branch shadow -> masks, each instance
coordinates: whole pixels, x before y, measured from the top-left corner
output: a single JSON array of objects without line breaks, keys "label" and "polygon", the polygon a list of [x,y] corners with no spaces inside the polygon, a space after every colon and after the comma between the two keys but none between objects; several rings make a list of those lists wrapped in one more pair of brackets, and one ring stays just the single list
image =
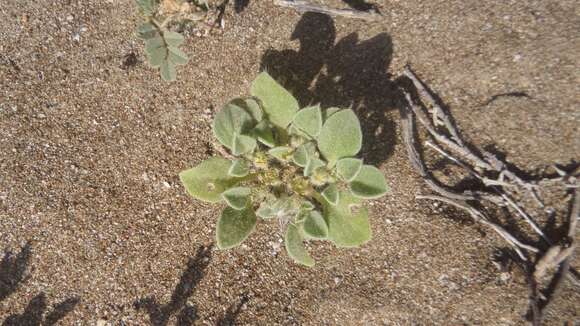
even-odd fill
[{"label": "branch shadow", "polygon": [[391,81],[391,75],[387,72],[392,58],[393,48],[391,37],[384,32],[369,39],[361,40],[357,33],[352,33],[336,42],[336,29],[331,16],[317,13],[305,13],[295,27],[290,39],[299,41],[299,50],[267,50],[262,58],[260,70],[265,70],[292,93],[303,106],[320,103],[323,108],[333,107],[352,108],[357,114],[361,122],[364,140],[361,154],[368,164],[378,165],[388,158],[392,153],[396,144],[395,130],[396,126],[395,122],[386,116],[387,111],[396,109],[402,97],[395,83]]},{"label": "branch shadow", "polygon": [[31,246],[29,241],[22,248],[19,254],[15,256],[11,251],[6,250],[3,258],[0,264],[0,303],[18,289],[19,285],[24,282],[30,277],[26,275],[31,256]]},{"label": "branch shadow", "polygon": [[189,259],[186,270],[182,273],[180,280],[173,292],[170,302],[162,305],[158,303],[154,296],[139,299],[134,302],[134,308],[137,310],[145,310],[149,316],[150,321],[153,326],[163,326],[168,325],[170,318],[177,313],[177,321],[176,325],[183,326],[187,326],[192,325],[198,319],[197,312],[197,308],[188,304],[188,300],[194,292],[198,284],[204,276],[204,272],[211,260],[211,252],[213,245],[208,246],[201,246],[197,251],[195,256]]},{"label": "branch shadow", "polygon": [[229,307],[225,314],[216,322],[216,325],[221,326],[234,326],[243,306],[250,300],[247,294],[243,294],[240,298],[240,300],[237,304],[233,302]]}]

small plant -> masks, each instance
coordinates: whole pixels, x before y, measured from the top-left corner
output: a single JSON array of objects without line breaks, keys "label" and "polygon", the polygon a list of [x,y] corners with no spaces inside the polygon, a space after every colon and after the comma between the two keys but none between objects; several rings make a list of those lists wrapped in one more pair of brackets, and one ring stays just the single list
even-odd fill
[{"label": "small plant", "polygon": [[387,188],[384,176],[376,167],[365,165],[361,159],[355,157],[362,146],[362,134],[359,121],[353,110],[333,108],[322,109],[317,105],[300,109],[297,100],[264,71],[256,78],[251,87],[251,97],[234,99],[225,105],[217,114],[213,122],[213,132],[219,142],[235,156],[233,160],[217,157],[210,158],[193,168],[180,173],[180,179],[191,196],[204,201],[213,203],[223,201],[228,205],[223,211],[217,225],[217,244],[220,249],[236,247],[252,233],[259,218],[265,221],[277,220],[285,233],[285,246],[288,253],[296,262],[309,266],[314,265],[314,261],[306,250],[304,240],[329,240],[339,247],[357,247],[371,239],[371,232],[366,208],[362,204],[363,200],[381,197],[387,192]]},{"label": "small plant", "polygon": [[145,41],[145,50],[148,62],[151,67],[160,69],[161,77],[167,81],[172,81],[176,79],[176,66],[186,64],[189,60],[187,55],[178,48],[184,41],[183,35],[175,31],[171,31],[169,26],[174,23],[181,24],[200,20],[204,17],[194,10],[200,8],[207,11],[208,6],[205,0],[190,1],[182,0],[136,0],[140,12],[145,21],[137,28],[137,35]]}]

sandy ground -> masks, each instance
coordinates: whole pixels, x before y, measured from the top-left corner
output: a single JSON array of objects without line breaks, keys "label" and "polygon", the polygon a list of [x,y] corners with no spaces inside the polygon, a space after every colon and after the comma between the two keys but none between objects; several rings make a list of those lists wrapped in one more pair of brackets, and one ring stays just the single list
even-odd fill
[{"label": "sandy ground", "polygon": [[[466,136],[478,146],[493,145],[522,169],[533,170],[554,162],[568,163],[580,154],[580,74],[580,17],[576,0],[511,1],[498,0],[404,1],[376,1],[385,19],[372,23],[298,13],[273,6],[269,0],[252,0],[240,15],[228,10],[225,29],[206,37],[188,37],[184,49],[193,59],[178,71],[178,82],[167,84],[144,63],[142,44],[133,34],[138,18],[132,0],[61,0],[53,1],[3,0],[0,4],[0,248],[5,250],[0,281],[21,281],[18,286],[5,285],[0,294],[0,320],[19,325],[56,322],[65,325],[217,324],[347,325],[468,324],[503,325],[522,324],[527,310],[527,291],[524,277],[516,267],[503,272],[492,261],[506,245],[490,232],[472,223],[462,213],[416,200],[414,195],[428,191],[411,167],[401,143],[394,82],[408,61],[448,105]],[[277,226],[262,224],[244,245],[230,252],[207,248],[213,242],[215,221],[222,207],[197,202],[186,196],[176,174],[212,155],[211,117],[227,99],[244,94],[262,66],[283,79],[304,104],[318,100],[325,105],[356,105],[368,142],[362,157],[382,168],[393,191],[370,205],[374,239],[359,250],[340,250],[326,244],[313,244],[311,251],[318,262],[312,270],[293,264],[281,248]],[[546,324],[580,321],[580,293],[568,285],[547,313]],[[519,97],[499,97],[487,104],[494,95],[510,92],[526,93]],[[124,65],[131,54],[136,55],[137,65]],[[342,6],[338,1],[319,1],[330,6]]]}]

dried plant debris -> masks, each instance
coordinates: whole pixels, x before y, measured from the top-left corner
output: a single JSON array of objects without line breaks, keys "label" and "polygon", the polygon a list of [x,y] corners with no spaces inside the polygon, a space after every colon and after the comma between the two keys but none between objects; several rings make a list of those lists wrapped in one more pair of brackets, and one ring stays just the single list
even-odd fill
[{"label": "dried plant debris", "polygon": [[[514,255],[527,272],[528,283],[530,287],[530,320],[536,325],[541,324],[543,311],[554,296],[562,280],[567,277],[573,284],[578,284],[577,273],[571,273],[570,259],[576,246],[574,239],[579,215],[580,200],[577,191],[579,186],[580,166],[575,163],[565,169],[554,164],[552,174],[526,179],[500,157],[486,150],[476,149],[463,140],[449,113],[435,98],[408,66],[404,73],[414,86],[413,90],[402,89],[407,103],[401,108],[403,137],[411,163],[428,185],[437,194],[417,197],[441,201],[466,211],[476,221],[492,229],[509,244],[518,256]],[[453,163],[470,176],[477,184],[472,188],[461,191],[447,185],[435,176],[427,167],[420,152],[422,148],[418,145],[415,119],[426,129],[429,139],[424,144]],[[555,209],[546,206],[544,198],[554,187],[569,197],[568,229],[566,234],[557,239],[550,238],[536,221],[539,216],[529,213],[534,211],[551,212]],[[510,231],[490,216],[486,207],[503,208],[509,212],[509,217],[513,222],[522,221],[528,225],[530,231],[536,234],[538,244],[525,243],[521,234]],[[543,290],[539,289],[543,284],[547,284]]]}]

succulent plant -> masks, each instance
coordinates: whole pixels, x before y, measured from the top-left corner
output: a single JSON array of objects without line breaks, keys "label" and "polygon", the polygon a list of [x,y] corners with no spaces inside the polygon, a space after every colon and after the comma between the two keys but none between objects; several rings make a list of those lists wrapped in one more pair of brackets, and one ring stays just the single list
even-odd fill
[{"label": "succulent plant", "polygon": [[352,110],[335,108],[322,109],[318,104],[300,109],[297,100],[266,72],[262,72],[252,83],[251,96],[230,101],[216,114],[212,127],[215,137],[236,158],[232,160],[219,157],[212,157],[193,168],[180,172],[180,178],[188,193],[199,200],[215,203],[224,201],[227,205],[218,220],[216,236],[218,248],[225,249],[235,247],[245,240],[253,231],[258,220],[263,221],[277,220],[283,229],[287,254],[297,262],[307,266],[314,266],[314,261],[306,250],[304,242],[310,240],[329,240],[339,247],[358,247],[372,238],[366,207],[362,206],[363,200],[381,197],[388,191],[384,176],[376,167],[364,164],[362,159],[355,157],[361,149],[362,137],[360,122]]}]

